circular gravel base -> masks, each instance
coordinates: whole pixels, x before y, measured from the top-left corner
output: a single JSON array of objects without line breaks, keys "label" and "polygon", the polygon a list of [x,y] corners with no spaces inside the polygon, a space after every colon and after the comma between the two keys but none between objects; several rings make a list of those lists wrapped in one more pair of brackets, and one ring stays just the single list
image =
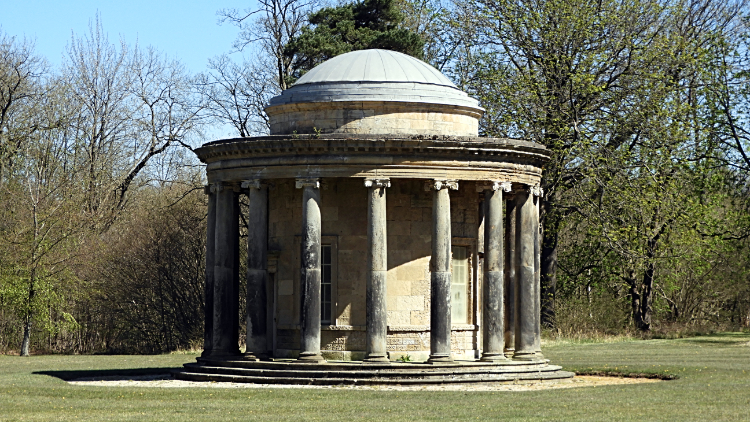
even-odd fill
[{"label": "circular gravel base", "polygon": [[284,389],[293,388],[316,389],[344,389],[386,391],[390,390],[397,391],[531,391],[551,389],[586,387],[662,382],[658,379],[597,376],[577,376],[571,379],[547,381],[535,381],[512,383],[444,384],[440,385],[410,386],[389,385],[383,386],[332,386],[261,384],[222,382],[203,382],[176,380],[169,375],[149,376],[118,377],[84,378],[68,382],[73,385],[85,386],[130,387],[192,388],[253,388]]}]

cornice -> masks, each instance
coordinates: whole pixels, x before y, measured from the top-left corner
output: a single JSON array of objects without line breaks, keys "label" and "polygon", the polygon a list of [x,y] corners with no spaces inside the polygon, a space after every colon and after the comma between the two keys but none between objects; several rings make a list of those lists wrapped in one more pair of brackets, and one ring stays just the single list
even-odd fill
[{"label": "cornice", "polygon": [[319,156],[328,155],[335,156],[337,161],[347,157],[356,158],[371,155],[380,156],[412,156],[427,159],[433,156],[436,161],[442,161],[446,159],[462,161],[500,161],[507,160],[520,161],[533,165],[542,165],[550,159],[549,151],[543,146],[532,142],[503,138],[491,138],[466,136],[442,137],[363,135],[328,134],[320,136],[308,135],[285,135],[227,139],[208,143],[195,150],[200,160],[208,164],[226,160],[252,158],[256,161],[265,157],[272,158],[274,162],[285,156]]}]

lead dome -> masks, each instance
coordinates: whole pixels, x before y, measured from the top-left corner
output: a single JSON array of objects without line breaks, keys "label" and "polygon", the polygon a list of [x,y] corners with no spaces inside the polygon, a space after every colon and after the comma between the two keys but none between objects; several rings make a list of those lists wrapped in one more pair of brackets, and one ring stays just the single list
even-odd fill
[{"label": "lead dome", "polygon": [[441,72],[424,62],[408,55],[388,50],[371,49],[351,52],[333,58],[315,67],[301,78],[290,88],[270,100],[265,112],[269,115],[272,135],[326,133],[363,134],[402,134],[476,136],[478,132],[478,121],[484,111],[475,100],[459,89]]}]

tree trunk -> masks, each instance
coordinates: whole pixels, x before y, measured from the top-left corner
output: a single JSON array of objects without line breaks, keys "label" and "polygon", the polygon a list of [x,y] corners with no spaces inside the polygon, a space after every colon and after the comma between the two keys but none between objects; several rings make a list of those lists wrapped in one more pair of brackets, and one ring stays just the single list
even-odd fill
[{"label": "tree trunk", "polygon": [[641,296],[639,292],[634,270],[628,270],[628,276],[624,278],[626,282],[629,286],[629,295],[631,299],[631,312],[634,324],[640,329],[642,325],[642,320],[640,311],[641,307]]},{"label": "tree trunk", "polygon": [[651,326],[652,306],[654,270],[654,266],[653,262],[649,262],[645,271],[644,274],[642,286],[641,299],[639,312],[640,316],[640,323],[638,327],[641,331],[650,331]]},{"label": "tree trunk", "polygon": [[542,325],[548,328],[554,328],[555,324],[555,301],[557,277],[556,276],[558,253],[558,239],[556,231],[548,230],[544,230],[543,235],[543,244],[541,254],[541,302],[542,306],[541,311],[541,319]]},{"label": "tree trunk", "polygon": [[23,356],[29,356],[30,342],[30,334],[32,326],[32,316],[30,310],[29,313],[26,317],[24,324],[24,329],[23,340],[20,355]]},{"label": "tree trunk", "polygon": [[651,326],[652,308],[653,290],[655,267],[654,259],[656,247],[659,240],[669,223],[664,223],[654,236],[648,240],[646,252],[646,267],[643,276],[643,280],[641,284],[640,305],[638,311],[638,318],[635,323],[638,329],[645,332],[650,330]]},{"label": "tree trunk", "polygon": [[542,234],[540,279],[541,289],[541,324],[547,328],[555,328],[555,302],[557,278],[556,273],[558,261],[558,225],[551,212],[552,205],[552,201],[549,197],[541,202],[540,217]]},{"label": "tree trunk", "polygon": [[36,204],[33,204],[32,211],[34,233],[31,258],[29,264],[30,269],[27,302],[27,308],[24,317],[24,332],[20,355],[23,356],[29,356],[30,342],[30,335],[32,327],[33,311],[33,305],[35,297],[36,266],[37,262],[37,254],[38,240],[40,236],[39,231],[38,212]]}]

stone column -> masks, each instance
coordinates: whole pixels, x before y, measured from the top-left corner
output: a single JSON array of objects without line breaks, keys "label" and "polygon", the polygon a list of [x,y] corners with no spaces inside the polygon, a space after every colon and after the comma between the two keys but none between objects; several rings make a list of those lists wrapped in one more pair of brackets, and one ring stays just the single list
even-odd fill
[{"label": "stone column", "polygon": [[505,260],[506,264],[505,269],[505,354],[509,359],[513,356],[515,349],[515,317],[517,284],[516,269],[516,214],[515,199],[512,195],[504,201],[506,205],[505,232]]},{"label": "stone column", "polygon": [[516,193],[516,274],[518,278],[518,288],[516,302],[516,326],[514,359],[525,360],[531,360],[535,359],[536,318],[534,316],[536,310],[534,282],[535,272],[534,244],[536,237],[535,232],[536,228],[534,215],[536,211],[532,196],[527,188]]},{"label": "stone column", "polygon": [[451,227],[449,190],[458,190],[458,183],[454,180],[434,180],[425,187],[433,191],[433,213],[432,252],[430,264],[431,280],[430,338],[431,342],[431,352],[428,362],[449,362],[453,360],[451,354],[451,284],[452,278],[450,269],[451,259]]},{"label": "stone column", "polygon": [[247,250],[246,325],[246,347],[245,358],[251,360],[260,360],[268,358],[267,325],[267,286],[268,274],[267,261],[268,239],[268,187],[259,180],[249,180],[242,183],[242,188],[247,189],[247,193],[249,206],[247,218]]},{"label": "stone column", "polygon": [[541,242],[542,240],[540,222],[540,200],[543,195],[543,191],[539,184],[531,187],[530,191],[534,205],[534,210],[532,216],[532,226],[535,238],[534,239],[534,293],[533,295],[535,308],[534,313],[534,325],[535,329],[534,344],[534,348],[537,359],[544,359],[541,350],[541,288],[540,284],[541,266]]},{"label": "stone column", "polygon": [[[234,207],[232,222],[232,228],[230,232],[232,235],[232,249],[234,253],[232,272],[232,316],[230,319],[232,322],[231,330],[232,336],[232,344],[238,345],[239,341],[239,326],[240,322],[239,307],[240,275],[239,277],[240,263],[240,223],[239,218],[240,214],[239,191],[239,186],[232,184],[232,190],[234,193],[233,203]],[[239,353],[239,346],[236,351]]]},{"label": "stone column", "polygon": [[496,181],[484,186],[479,185],[478,189],[482,189],[484,193],[484,265],[482,291],[483,305],[482,317],[483,339],[483,346],[482,361],[497,361],[506,360],[504,349],[505,342],[504,317],[504,266],[503,209],[502,190],[510,191],[510,182],[503,183]]},{"label": "stone column", "polygon": [[297,179],[295,187],[303,189],[301,256],[301,270],[300,279],[301,283],[300,350],[299,361],[316,363],[325,362],[320,352],[321,330],[321,208],[320,190],[321,184],[319,179]]},{"label": "stone column", "polygon": [[214,288],[214,269],[216,212],[216,190],[221,186],[213,184],[205,187],[204,192],[208,197],[207,223],[206,244],[206,260],[205,273],[204,296],[204,343],[202,357],[211,356],[213,345],[213,340]]},{"label": "stone column", "polygon": [[238,338],[238,319],[239,305],[236,274],[237,264],[239,231],[238,230],[237,198],[232,186],[220,185],[216,184],[215,189],[216,197],[214,255],[213,331],[211,355],[239,355]]},{"label": "stone column", "polygon": [[386,345],[387,331],[386,289],[387,277],[386,188],[390,187],[390,179],[366,179],[364,184],[368,189],[368,210],[367,214],[368,230],[368,242],[366,292],[366,351],[365,362],[389,362]]}]

